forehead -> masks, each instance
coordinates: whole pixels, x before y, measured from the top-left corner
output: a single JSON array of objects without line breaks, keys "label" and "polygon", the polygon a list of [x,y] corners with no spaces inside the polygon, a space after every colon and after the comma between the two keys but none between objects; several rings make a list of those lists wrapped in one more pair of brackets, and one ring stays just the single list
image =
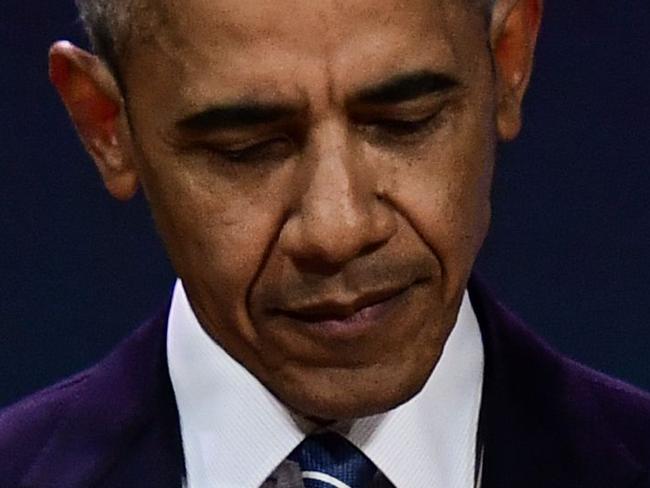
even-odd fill
[{"label": "forehead", "polygon": [[317,2],[295,0],[158,0],[155,31],[136,47],[130,63],[138,66],[138,72],[176,86],[177,97],[200,104],[202,97],[213,97],[215,89],[225,98],[277,92],[304,92],[319,87],[333,92],[362,88],[364,84],[376,82],[389,73],[426,68],[443,71],[459,70],[464,62],[469,67],[471,54],[482,41],[484,18],[465,0],[321,0]]}]

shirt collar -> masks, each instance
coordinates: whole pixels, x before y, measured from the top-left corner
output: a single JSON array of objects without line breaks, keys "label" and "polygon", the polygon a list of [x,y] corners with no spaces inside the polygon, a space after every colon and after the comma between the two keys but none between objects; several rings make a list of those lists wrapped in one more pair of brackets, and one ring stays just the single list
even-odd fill
[{"label": "shirt collar", "polygon": [[[300,421],[249,372],[229,355],[204,332],[191,308],[181,281],[177,280],[170,310],[167,342],[169,371],[178,407],[186,466],[188,487],[211,486],[234,488],[259,486],[304,438],[310,426]],[[483,349],[477,320],[466,293],[456,323],[438,363],[423,389],[409,401],[389,412],[333,427],[363,451],[396,487],[446,486],[473,487],[476,442],[483,376]]]}]

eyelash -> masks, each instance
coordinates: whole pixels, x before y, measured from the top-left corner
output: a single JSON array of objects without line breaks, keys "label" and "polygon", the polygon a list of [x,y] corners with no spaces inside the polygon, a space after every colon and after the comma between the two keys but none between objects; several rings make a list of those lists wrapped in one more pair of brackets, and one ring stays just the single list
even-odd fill
[{"label": "eyelash", "polygon": [[437,118],[439,112],[437,112],[421,119],[414,120],[392,119],[382,119],[374,121],[368,125],[385,133],[392,137],[398,138],[411,136],[420,134],[430,128],[432,124]]},{"label": "eyelash", "polygon": [[269,140],[263,141],[238,149],[221,149],[217,151],[219,155],[228,161],[234,163],[247,163],[276,160],[286,157],[293,149],[293,145],[289,140],[282,138],[276,138]]}]

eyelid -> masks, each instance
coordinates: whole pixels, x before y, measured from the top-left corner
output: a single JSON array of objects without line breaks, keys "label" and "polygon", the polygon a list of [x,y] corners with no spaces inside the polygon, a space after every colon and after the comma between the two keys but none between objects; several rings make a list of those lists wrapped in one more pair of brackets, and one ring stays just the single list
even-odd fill
[{"label": "eyelid", "polygon": [[396,127],[401,125],[404,129],[411,128],[415,129],[427,126],[436,120],[446,108],[447,104],[441,104],[432,109],[416,114],[392,114],[382,115],[368,120],[363,124],[370,126],[375,126],[379,127],[392,125]]},{"label": "eyelid", "polygon": [[356,116],[357,120],[361,123],[369,123],[373,121],[385,119],[390,120],[418,121],[440,112],[453,100],[449,97],[429,97],[388,106],[374,106],[361,108]]},{"label": "eyelid", "polygon": [[420,111],[416,119],[413,115],[409,120],[404,113],[401,117],[394,113],[384,114],[373,119],[370,119],[359,124],[359,128],[373,144],[381,146],[398,146],[418,144],[424,141],[438,129],[444,122],[451,104],[447,102],[438,103],[435,107],[429,107],[428,111]]},{"label": "eyelid", "polygon": [[395,123],[399,124],[399,123],[416,125],[425,124],[430,121],[438,115],[440,111],[438,110],[434,112],[421,117],[409,118],[411,117],[390,117],[378,118],[370,123],[376,125],[385,123],[386,124]]},{"label": "eyelid", "polygon": [[[281,159],[295,148],[291,140],[285,137],[276,137],[231,147],[214,148],[212,151],[220,157],[232,162],[252,162],[255,160],[263,161],[273,159]],[[273,147],[281,143],[283,147]]]}]

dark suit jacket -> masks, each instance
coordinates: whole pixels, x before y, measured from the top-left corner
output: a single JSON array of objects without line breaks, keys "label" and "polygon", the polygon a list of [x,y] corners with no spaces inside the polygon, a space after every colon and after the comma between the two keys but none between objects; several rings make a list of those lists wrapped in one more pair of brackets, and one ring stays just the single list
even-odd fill
[{"label": "dark suit jacket", "polygon": [[[650,488],[650,396],[630,386],[579,365],[553,351],[496,301],[474,277],[470,285],[470,296],[480,324],[486,353],[486,366],[480,432],[485,448],[483,488],[531,487]],[[0,414],[0,487],[60,488],[105,487],[179,488],[184,469],[177,411],[167,368],[165,339],[167,314],[166,310],[137,330],[100,363],[76,376],[25,399]]]}]

